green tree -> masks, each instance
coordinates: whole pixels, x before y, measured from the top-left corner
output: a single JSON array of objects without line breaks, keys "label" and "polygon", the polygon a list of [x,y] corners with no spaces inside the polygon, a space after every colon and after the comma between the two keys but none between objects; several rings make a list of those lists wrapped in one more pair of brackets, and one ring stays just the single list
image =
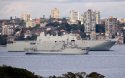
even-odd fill
[{"label": "green tree", "polygon": [[40,24],[35,24],[37,25],[32,28],[35,29],[40,28]]},{"label": "green tree", "polygon": [[[17,68],[9,66],[0,66],[0,78],[40,78],[36,75],[33,75],[35,74],[25,69]],[[42,78],[42,77],[41,76],[41,78]]]},{"label": "green tree", "polygon": [[102,78],[106,77],[96,72],[93,72],[89,74],[88,73],[87,77],[92,78]]},{"label": "green tree", "polygon": [[76,75],[75,74],[71,72],[67,72],[66,74],[63,74],[64,78],[76,78]]},{"label": "green tree", "polygon": [[18,24],[21,25],[19,26],[26,27],[26,22],[24,20],[20,20],[22,21]]}]

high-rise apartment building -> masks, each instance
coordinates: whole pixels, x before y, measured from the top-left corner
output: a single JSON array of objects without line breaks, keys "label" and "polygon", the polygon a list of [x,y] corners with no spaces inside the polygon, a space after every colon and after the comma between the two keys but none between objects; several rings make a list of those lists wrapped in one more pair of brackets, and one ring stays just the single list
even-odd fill
[{"label": "high-rise apartment building", "polygon": [[85,32],[88,36],[89,34],[91,39],[95,39],[96,37],[96,15],[97,17],[96,11],[94,11],[90,9],[88,9],[85,13],[84,11],[83,19],[83,23],[85,27]]},{"label": "high-rise apartment building", "polygon": [[125,23],[125,18],[123,18],[121,19],[120,20],[121,23]]},{"label": "high-rise apartment building", "polygon": [[51,10],[51,18],[53,18],[58,19],[60,15],[59,9],[55,8]]},{"label": "high-rise apartment building", "polygon": [[96,12],[95,12],[90,9],[88,11],[84,12],[84,16],[82,17],[84,17],[83,21],[84,19],[85,32],[89,34],[90,33],[93,31],[94,32],[95,32],[96,18]]},{"label": "high-rise apartment building", "polygon": [[73,24],[74,23],[78,20],[80,20],[80,16],[78,11],[72,10],[70,12],[70,20]]},{"label": "high-rise apartment building", "polygon": [[32,27],[35,26],[34,22],[35,21],[31,19],[31,15],[29,13],[26,13],[22,14],[21,18],[25,21],[27,29],[28,27]]},{"label": "high-rise apartment building", "polygon": [[31,19],[31,15],[29,13],[26,13],[22,14],[21,18],[25,21],[30,21]]},{"label": "high-rise apartment building", "polygon": [[79,16],[81,17],[80,18],[81,24],[84,24],[84,19],[83,21],[84,17],[84,14],[83,14]]},{"label": "high-rise apartment building", "polygon": [[9,26],[8,25],[4,25],[3,27],[2,25],[2,35],[8,35],[9,33],[8,29],[9,31]]},{"label": "high-rise apartment building", "polygon": [[98,11],[96,11],[96,24],[101,24],[100,16],[100,12]]},{"label": "high-rise apartment building", "polygon": [[117,22],[118,24],[117,18],[110,17],[106,19],[105,20],[105,28],[106,36],[108,36],[110,38],[116,35],[117,31],[117,26],[118,26]]},{"label": "high-rise apartment building", "polygon": [[14,32],[14,26],[9,25],[5,25],[3,26],[2,27],[2,35],[12,35]]}]

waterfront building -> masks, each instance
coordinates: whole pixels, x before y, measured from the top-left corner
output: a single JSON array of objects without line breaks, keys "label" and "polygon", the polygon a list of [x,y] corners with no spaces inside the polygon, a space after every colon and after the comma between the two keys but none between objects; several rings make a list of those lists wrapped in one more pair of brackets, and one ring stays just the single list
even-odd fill
[{"label": "waterfront building", "polygon": [[4,25],[3,27],[2,25],[2,35],[8,35],[10,33],[8,32],[9,26],[8,25]]},{"label": "waterfront building", "polygon": [[26,21],[26,28],[33,27],[35,26],[35,21],[33,20],[28,20],[30,21]]},{"label": "waterfront building", "polygon": [[96,12],[91,10],[92,9],[89,9],[85,12],[84,13],[83,19],[84,23],[83,21],[85,28],[85,32],[86,34],[91,36],[91,39],[95,39],[96,36],[95,31],[96,26],[95,28],[96,24]]},{"label": "waterfront building", "polygon": [[25,13],[23,14],[22,14],[21,18],[25,21],[26,25],[26,29],[27,28],[35,26],[34,22],[35,21],[31,19],[31,15],[29,13]]},{"label": "waterfront building", "polygon": [[100,16],[100,12],[98,11],[96,11],[96,24],[101,24]]},{"label": "waterfront building", "polygon": [[14,26],[8,25],[3,25],[2,28],[2,35],[12,35],[14,32]]},{"label": "waterfront building", "polygon": [[125,23],[125,18],[123,18],[119,20],[121,23]]},{"label": "waterfront building", "polygon": [[31,15],[28,13],[23,13],[21,17],[24,21],[30,21],[31,19]]},{"label": "waterfront building", "polygon": [[58,19],[60,15],[60,12],[58,8],[55,8],[51,10],[51,18],[53,18]]},{"label": "waterfront building", "polygon": [[80,20],[80,15],[78,11],[72,10],[70,12],[70,22],[73,23],[77,23],[77,20]]},{"label": "waterfront building", "polygon": [[31,37],[31,31],[30,30],[26,30],[25,35],[24,33],[24,38]]},{"label": "waterfront building", "polygon": [[117,25],[118,21],[117,18],[110,17],[106,19],[105,20],[105,32],[106,36],[110,38],[114,37],[117,33],[118,29],[117,30],[118,26],[118,23]]},{"label": "waterfront building", "polygon": [[84,24],[84,20],[82,19],[84,19],[84,15],[80,15],[80,18],[81,24]]}]

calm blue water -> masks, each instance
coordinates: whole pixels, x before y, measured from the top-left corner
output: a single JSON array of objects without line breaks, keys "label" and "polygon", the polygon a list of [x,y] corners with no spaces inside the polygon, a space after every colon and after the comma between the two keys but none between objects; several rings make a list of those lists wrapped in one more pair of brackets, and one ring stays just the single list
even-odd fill
[{"label": "calm blue water", "polygon": [[114,45],[116,46],[112,47],[112,51],[90,51],[89,55],[25,55],[25,53],[23,52],[7,52],[7,49],[3,47],[0,47],[0,65],[8,65],[21,68],[25,68],[33,72],[35,72],[35,74],[44,76],[55,75],[60,75],[67,72],[88,72],[86,73],[95,72],[93,71],[98,72],[106,76],[106,78],[125,78],[125,50],[124,52],[125,45]]}]

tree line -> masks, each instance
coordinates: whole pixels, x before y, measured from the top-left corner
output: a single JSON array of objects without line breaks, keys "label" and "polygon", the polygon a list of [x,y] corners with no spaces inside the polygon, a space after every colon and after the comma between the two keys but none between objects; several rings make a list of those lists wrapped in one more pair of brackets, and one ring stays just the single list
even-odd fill
[{"label": "tree line", "polygon": [[[36,75],[32,72],[29,71],[25,69],[8,66],[4,65],[2,66],[0,66],[0,78],[44,78],[46,77]],[[96,72],[92,72],[88,74],[85,72],[79,72],[75,73],[71,72],[67,72],[67,73],[61,75],[63,76],[55,76],[55,75],[47,77],[48,78],[104,78],[105,76]]]}]

